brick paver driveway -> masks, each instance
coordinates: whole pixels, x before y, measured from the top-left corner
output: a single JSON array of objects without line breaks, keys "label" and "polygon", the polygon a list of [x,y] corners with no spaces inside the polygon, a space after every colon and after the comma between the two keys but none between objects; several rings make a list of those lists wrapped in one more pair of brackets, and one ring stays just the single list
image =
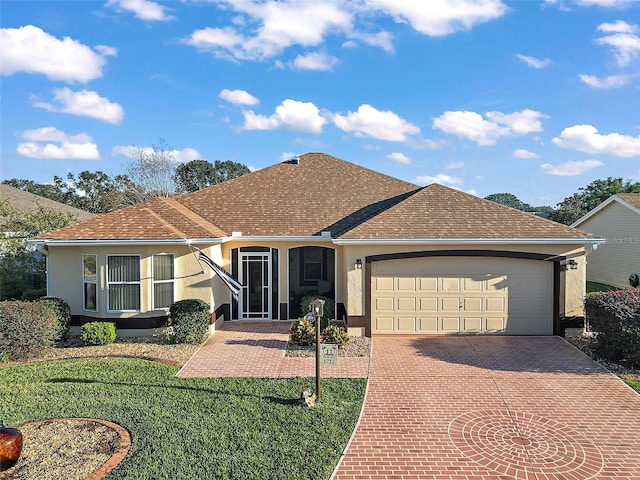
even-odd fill
[{"label": "brick paver driveway", "polygon": [[479,479],[574,480],[601,479],[621,480],[640,479],[640,396],[619,380],[558,337],[465,336],[461,337],[374,337],[369,386],[362,417],[350,444],[333,477],[337,480],[354,479]]}]

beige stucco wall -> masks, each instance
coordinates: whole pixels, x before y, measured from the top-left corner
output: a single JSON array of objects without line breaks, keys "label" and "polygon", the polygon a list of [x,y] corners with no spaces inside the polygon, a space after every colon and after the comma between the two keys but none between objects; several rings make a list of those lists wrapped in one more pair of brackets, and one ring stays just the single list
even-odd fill
[{"label": "beige stucco wall", "polygon": [[628,278],[633,273],[640,273],[640,216],[628,208],[614,201],[579,225],[580,229],[593,233],[606,239],[605,243],[587,257],[587,277],[589,281],[597,282],[623,288],[629,286]]},{"label": "beige stucco wall", "polygon": [[[161,247],[145,246],[69,247],[61,247],[51,246],[48,253],[48,294],[65,299],[69,304],[73,315],[83,315],[104,318],[152,317],[164,314],[166,309],[152,310],[152,254],[174,254],[175,268],[174,299],[197,298],[212,303],[212,308],[217,308],[213,302],[211,274],[207,269],[203,272],[196,258],[187,246],[171,246]],[[107,255],[141,255],[141,308],[139,312],[107,312],[106,269]],[[97,254],[98,285],[97,290],[97,312],[83,310],[83,272],[82,258],[83,254]],[[214,284],[214,292],[218,290]]]}]

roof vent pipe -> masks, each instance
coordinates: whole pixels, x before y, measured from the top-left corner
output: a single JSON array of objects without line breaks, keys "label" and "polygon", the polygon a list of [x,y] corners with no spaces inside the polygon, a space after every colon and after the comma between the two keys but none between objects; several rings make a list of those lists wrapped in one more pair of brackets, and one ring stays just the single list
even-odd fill
[{"label": "roof vent pipe", "polygon": [[290,159],[290,163],[294,165],[298,165],[300,162],[300,160],[298,156],[295,156]]}]

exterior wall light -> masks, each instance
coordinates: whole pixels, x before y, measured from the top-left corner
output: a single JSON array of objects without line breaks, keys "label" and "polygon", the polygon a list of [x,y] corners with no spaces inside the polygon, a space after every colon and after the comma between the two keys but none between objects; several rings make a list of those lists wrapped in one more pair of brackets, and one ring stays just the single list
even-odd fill
[{"label": "exterior wall light", "polygon": [[575,270],[578,268],[578,264],[576,260],[570,259],[568,263],[569,263],[570,269]]},{"label": "exterior wall light", "polygon": [[358,258],[355,263],[355,268],[358,269],[362,269],[362,259]]}]

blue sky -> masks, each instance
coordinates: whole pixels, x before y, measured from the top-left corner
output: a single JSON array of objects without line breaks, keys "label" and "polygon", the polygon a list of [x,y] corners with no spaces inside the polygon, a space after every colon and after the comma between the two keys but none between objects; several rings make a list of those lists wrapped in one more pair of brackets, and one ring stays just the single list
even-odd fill
[{"label": "blue sky", "polygon": [[407,1],[391,0],[314,1],[205,0],[161,2],[146,0],[110,0],[106,1],[1,1],[1,122],[0,179],[23,178],[45,183],[71,172],[103,170],[111,175],[120,174],[133,148],[148,148],[164,140],[174,151],[176,162],[196,159],[237,161],[257,170],[304,152],[323,152],[420,185],[437,182],[481,196],[506,191],[533,205],[553,205],[595,179],[611,176],[640,181],[640,0],[550,0],[546,1],[452,0]]}]

